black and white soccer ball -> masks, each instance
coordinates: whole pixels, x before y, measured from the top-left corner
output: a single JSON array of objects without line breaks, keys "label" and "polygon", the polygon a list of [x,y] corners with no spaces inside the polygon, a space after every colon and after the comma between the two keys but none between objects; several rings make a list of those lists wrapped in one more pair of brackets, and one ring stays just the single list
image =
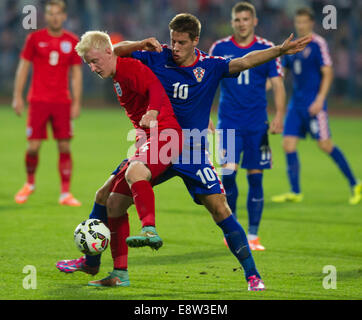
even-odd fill
[{"label": "black and white soccer ball", "polygon": [[110,231],[106,225],[100,220],[96,219],[87,219],[81,223],[77,226],[74,232],[74,240],[77,247],[84,254],[93,256],[102,253],[107,248],[110,241]]}]

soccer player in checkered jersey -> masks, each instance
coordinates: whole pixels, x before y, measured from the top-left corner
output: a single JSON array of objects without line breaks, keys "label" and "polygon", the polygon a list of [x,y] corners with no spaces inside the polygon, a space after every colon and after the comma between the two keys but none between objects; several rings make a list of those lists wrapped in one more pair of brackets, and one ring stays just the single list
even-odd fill
[{"label": "soccer player in checkered jersey", "polygon": [[[72,171],[72,163],[70,141],[73,135],[72,131],[71,120],[79,116],[81,107],[82,77],[81,60],[74,49],[78,40],[77,36],[62,28],[67,17],[65,3],[60,0],[51,0],[45,4],[45,14],[46,28],[30,33],[27,37],[18,66],[15,81],[12,106],[17,115],[22,115],[24,108],[23,91],[31,65],[32,67],[32,81],[28,96],[29,107],[26,132],[28,143],[25,156],[25,162],[27,177],[27,181],[15,196],[15,202],[24,204],[35,189],[35,173],[38,166],[40,148],[43,140],[47,138],[47,125],[50,121],[52,126],[54,139],[56,139],[59,153],[58,167],[60,175],[61,185],[59,203],[63,205],[74,206],[82,205],[70,192],[70,186]],[[71,78],[72,99],[71,97],[68,83]]]},{"label": "soccer player in checkered jersey", "polygon": [[[263,169],[270,169],[272,164],[271,153],[268,142],[268,125],[266,90],[266,83],[269,78],[273,89],[276,114],[270,125],[271,134],[282,133],[285,104],[285,90],[282,75],[282,68],[280,58],[277,59],[240,73],[239,78],[224,78],[221,82],[221,89],[218,113],[218,122],[219,136],[222,141],[220,145],[220,155],[223,163],[222,168],[222,181],[225,188],[228,203],[233,213],[237,218],[237,206],[238,190],[236,179],[238,167],[242,152],[243,156],[241,167],[247,170],[248,192],[246,205],[249,219],[248,234],[248,239],[251,250],[266,250],[261,244],[258,236],[258,232],[264,204],[263,187]],[[210,55],[234,58],[241,57],[255,50],[262,50],[275,46],[270,41],[255,35],[255,28],[258,22],[255,7],[247,2],[239,2],[232,8],[231,17],[231,23],[233,30],[233,35],[222,39],[215,42],[210,49]],[[235,148],[228,149],[226,129],[235,129]]]},{"label": "soccer player in checkered jersey", "polygon": [[[282,45],[263,50],[255,51],[241,58],[230,59],[209,56],[196,48],[198,44],[201,30],[201,23],[195,16],[186,13],[176,15],[169,24],[171,45],[161,46],[156,39],[152,38],[147,41],[129,41],[115,45],[115,51],[117,55],[124,56],[130,55],[134,58],[138,59],[151,68],[163,85],[170,100],[178,121],[184,131],[192,133],[192,131],[207,132],[211,107],[216,90],[220,81],[225,77],[237,77],[239,72],[252,68],[275,59],[284,54],[291,54],[302,50],[310,40],[309,36],[292,41],[292,34]],[[180,162],[171,166],[166,173],[163,181],[177,175],[181,177],[195,202],[204,206],[211,214],[214,220],[223,232],[229,248],[244,269],[244,274],[248,284],[248,290],[264,290],[264,285],[257,270],[250,250],[245,232],[232,214],[227,203],[223,186],[209,160],[205,141],[195,143],[186,137],[187,150],[198,156],[201,161],[184,162],[181,156]]]},{"label": "soccer player in checkered jersey", "polygon": [[347,180],[352,193],[349,199],[350,205],[357,205],[361,200],[362,184],[357,181],[343,153],[332,141],[328,122],[327,105],[326,99],[332,82],[333,76],[332,61],[329,52],[327,42],[320,36],[313,32],[314,24],[314,12],[309,8],[302,8],[297,11],[294,19],[296,31],[299,36],[303,36],[308,34],[312,34],[312,40],[304,50],[292,56],[284,56],[283,65],[287,70],[291,70],[293,77],[294,84],[292,96],[288,106],[288,110],[284,125],[283,140],[283,147],[286,154],[287,172],[291,189],[290,192],[272,197],[272,201],[277,202],[285,202],[287,201],[298,202],[302,201],[303,197],[300,185],[300,165],[297,152],[297,144],[300,138],[305,138],[307,132],[316,140],[320,149],[330,156]]}]

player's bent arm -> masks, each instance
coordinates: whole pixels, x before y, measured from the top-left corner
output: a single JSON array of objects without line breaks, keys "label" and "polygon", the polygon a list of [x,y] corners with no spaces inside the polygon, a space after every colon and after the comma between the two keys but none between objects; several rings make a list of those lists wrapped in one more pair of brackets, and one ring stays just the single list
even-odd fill
[{"label": "player's bent arm", "polygon": [[292,33],[287,40],[285,40],[282,45],[275,46],[264,50],[259,50],[253,51],[244,56],[240,58],[232,59],[229,64],[229,73],[231,74],[243,71],[260,65],[275,59],[280,56],[287,54],[294,54],[304,49],[307,44],[312,40],[312,36],[306,36],[292,41],[293,35]]},{"label": "player's bent arm", "polygon": [[162,51],[162,47],[161,45],[156,38],[152,37],[139,41],[123,41],[113,45],[113,50],[116,55],[122,57],[127,57],[131,56],[132,52],[140,50],[143,50],[160,52]]},{"label": "player's bent arm", "polygon": [[326,98],[330,89],[333,79],[333,68],[330,66],[325,66],[321,67],[322,78],[319,91],[317,97],[319,99],[324,101]]},{"label": "player's bent arm", "polygon": [[283,117],[285,112],[286,96],[286,92],[284,84],[283,77],[279,76],[277,77],[273,77],[269,79],[273,90],[275,107],[276,109],[276,113],[281,115]]},{"label": "player's bent arm", "polygon": [[273,77],[269,79],[272,87],[274,99],[274,103],[276,111],[276,113],[272,123],[271,124],[271,133],[275,133],[278,134],[282,133],[283,129],[283,122],[285,111],[286,97],[286,93],[284,84],[283,77],[279,76],[277,77]]},{"label": "player's bent arm", "polygon": [[82,79],[82,69],[81,65],[73,65],[71,68],[71,76],[72,98],[72,109],[71,111],[72,115],[72,119],[79,117],[81,106],[82,86],[83,88]]},{"label": "player's bent arm", "polygon": [[14,84],[12,106],[17,115],[21,115],[22,112],[24,108],[23,92],[26,82],[27,78],[30,68],[31,62],[25,59],[21,58],[18,65],[16,72]]}]

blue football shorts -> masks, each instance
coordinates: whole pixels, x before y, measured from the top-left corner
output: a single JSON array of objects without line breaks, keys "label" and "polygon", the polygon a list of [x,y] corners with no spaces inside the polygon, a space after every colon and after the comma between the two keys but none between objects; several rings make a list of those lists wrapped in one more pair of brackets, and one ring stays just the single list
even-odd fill
[{"label": "blue football shorts", "polygon": [[[241,167],[245,169],[261,169],[259,170],[270,169],[272,166],[272,155],[268,137],[268,125],[266,124],[263,130],[256,132],[252,132],[241,129],[235,129],[235,133],[234,138],[228,134],[226,134],[226,130],[218,130],[219,138],[219,151],[220,163],[226,164],[227,163],[234,163],[238,164],[241,162]],[[234,143],[230,142],[230,139],[234,139]],[[242,155],[242,162],[241,160]]]},{"label": "blue football shorts", "polygon": [[316,140],[325,140],[331,138],[331,133],[329,125],[328,114],[325,108],[321,111],[315,116],[311,116],[308,111],[308,109],[296,108],[289,106],[287,114],[285,121],[284,126],[283,136],[293,136],[301,138],[305,138],[308,132],[312,138]]}]

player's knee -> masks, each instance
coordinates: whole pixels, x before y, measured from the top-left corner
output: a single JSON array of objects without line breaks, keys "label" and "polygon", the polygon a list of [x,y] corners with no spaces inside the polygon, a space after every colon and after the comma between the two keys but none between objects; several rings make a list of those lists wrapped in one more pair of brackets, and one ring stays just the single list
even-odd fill
[{"label": "player's knee", "polygon": [[333,148],[333,143],[329,140],[320,140],[319,142],[318,140],[318,145],[321,150],[329,154],[332,152]]},{"label": "player's knee", "polygon": [[70,147],[70,141],[68,140],[58,140],[58,151],[61,153],[69,153],[71,152]]},{"label": "player's knee", "polygon": [[224,220],[232,214],[231,210],[228,205],[227,202],[226,198],[225,196],[225,200],[221,200],[219,201],[215,204],[211,213],[215,222],[218,223]]},{"label": "player's knee", "polygon": [[291,141],[284,139],[282,144],[283,150],[287,153],[291,153],[296,151],[296,147],[295,143],[292,143]]},{"label": "player's knee", "polygon": [[151,173],[150,171],[145,164],[139,161],[135,161],[130,164],[125,173],[125,177],[128,184],[131,185],[136,182],[138,181],[145,180],[149,181],[151,178]]}]

